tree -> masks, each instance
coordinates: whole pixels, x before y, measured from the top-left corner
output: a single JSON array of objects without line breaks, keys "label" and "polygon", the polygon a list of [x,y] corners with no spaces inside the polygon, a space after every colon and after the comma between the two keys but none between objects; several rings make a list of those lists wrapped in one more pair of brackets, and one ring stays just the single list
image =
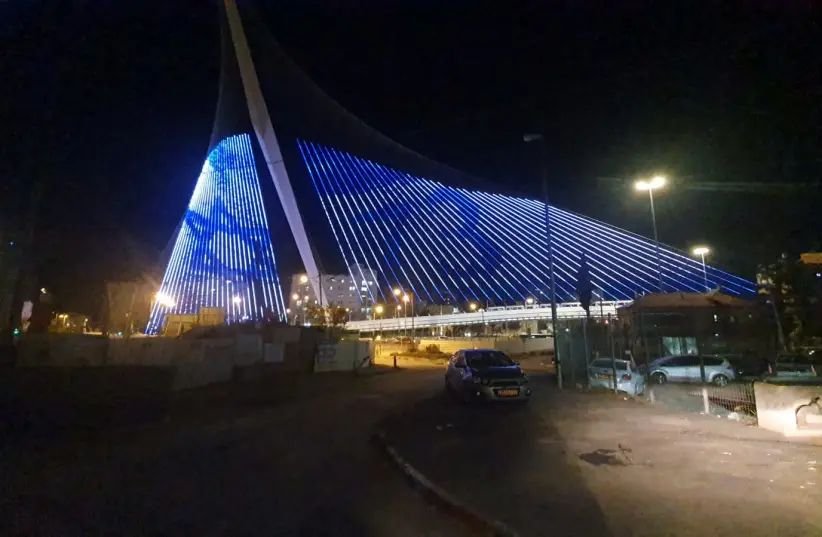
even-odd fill
[{"label": "tree", "polygon": [[822,337],[822,316],[820,310],[822,306],[822,288],[819,284],[815,269],[783,253],[776,262],[766,266],[760,266],[757,277],[760,294],[767,296],[772,302],[780,334],[787,346],[792,349],[811,343],[815,339]]}]

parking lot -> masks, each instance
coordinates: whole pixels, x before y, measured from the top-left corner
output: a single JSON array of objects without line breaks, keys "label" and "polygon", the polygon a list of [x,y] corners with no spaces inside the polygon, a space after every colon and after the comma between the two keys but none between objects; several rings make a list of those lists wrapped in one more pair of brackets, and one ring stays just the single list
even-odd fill
[{"label": "parking lot", "polygon": [[424,474],[476,510],[508,524],[523,535],[691,535],[806,536],[822,534],[818,465],[822,460],[822,451],[816,445],[788,443],[780,436],[730,420],[680,412],[607,393],[558,392],[546,375],[531,375],[535,396],[528,406],[494,405],[465,406],[440,395],[423,401],[384,425],[397,450]]}]

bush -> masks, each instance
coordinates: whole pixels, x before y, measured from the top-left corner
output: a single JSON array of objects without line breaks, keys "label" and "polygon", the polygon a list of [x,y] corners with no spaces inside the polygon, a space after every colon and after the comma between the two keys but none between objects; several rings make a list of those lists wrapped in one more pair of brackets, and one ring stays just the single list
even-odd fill
[{"label": "bush", "polygon": [[428,344],[425,349],[426,353],[431,354],[438,354],[441,352],[439,346],[435,344]]}]

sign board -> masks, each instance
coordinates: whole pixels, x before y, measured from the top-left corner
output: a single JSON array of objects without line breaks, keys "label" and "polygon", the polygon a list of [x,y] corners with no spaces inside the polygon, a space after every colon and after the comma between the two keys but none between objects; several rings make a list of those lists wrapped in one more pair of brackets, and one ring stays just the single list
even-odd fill
[{"label": "sign board", "polygon": [[800,260],[803,264],[814,265],[822,265],[822,252],[809,252],[800,254]]}]

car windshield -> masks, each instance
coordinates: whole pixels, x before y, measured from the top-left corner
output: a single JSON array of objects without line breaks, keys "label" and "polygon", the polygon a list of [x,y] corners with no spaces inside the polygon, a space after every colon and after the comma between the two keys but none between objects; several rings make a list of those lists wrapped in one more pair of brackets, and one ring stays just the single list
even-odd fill
[{"label": "car windshield", "polygon": [[469,366],[478,368],[495,367],[502,367],[514,365],[514,362],[503,353],[498,351],[471,351],[466,353],[466,359]]}]

